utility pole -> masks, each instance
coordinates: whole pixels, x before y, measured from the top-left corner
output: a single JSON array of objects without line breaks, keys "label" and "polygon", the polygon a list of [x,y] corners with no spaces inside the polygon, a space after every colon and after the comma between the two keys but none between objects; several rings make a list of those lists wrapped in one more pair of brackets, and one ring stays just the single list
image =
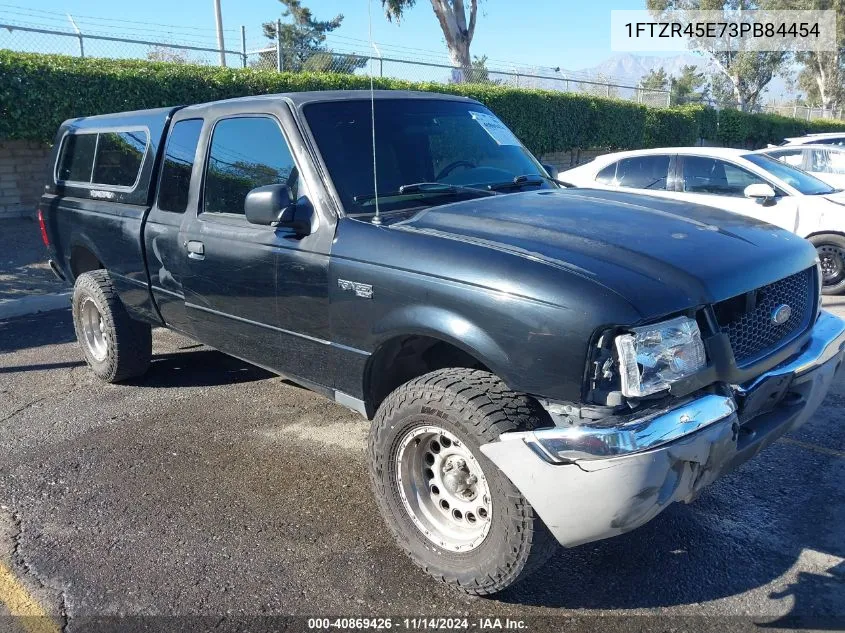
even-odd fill
[{"label": "utility pole", "polygon": [[277,18],[276,27],[276,68],[279,73],[284,69],[284,65],[282,55],[281,28],[281,20]]},{"label": "utility pole", "polygon": [[222,67],[226,67],[226,60],[223,31],[221,7],[221,0],[214,0],[214,5],[218,47],[220,64]]},{"label": "utility pole", "polygon": [[85,58],[84,49],[83,35],[70,14],[67,14],[67,16],[78,37],[80,53],[80,57]]},{"label": "utility pole", "polygon": [[241,27],[241,36],[242,54],[242,58],[243,68],[247,68],[247,57],[246,40],[245,27],[243,24]]}]

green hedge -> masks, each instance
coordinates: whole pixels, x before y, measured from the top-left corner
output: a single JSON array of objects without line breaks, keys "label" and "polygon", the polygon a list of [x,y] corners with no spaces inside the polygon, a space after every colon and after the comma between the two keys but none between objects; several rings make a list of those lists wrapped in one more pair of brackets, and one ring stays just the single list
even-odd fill
[{"label": "green hedge", "polygon": [[[130,60],[85,59],[74,57],[11,52],[0,50],[0,139],[25,139],[50,142],[62,120],[79,116],[173,105],[197,103],[246,95],[315,90],[369,88],[369,79],[361,76],[321,73],[282,73],[249,69],[234,69]],[[772,115],[753,115],[730,110],[717,111],[701,106],[650,108],[621,100],[542,90],[517,89],[487,84],[446,85],[377,78],[375,87],[385,89],[410,89],[458,94],[478,99],[492,109],[532,151],[539,155],[576,148],[622,149],[693,144],[700,138],[712,139],[729,146],[760,146],[789,136],[828,130],[845,130],[845,121],[807,121]]]},{"label": "green hedge", "polygon": [[718,113],[718,128],[716,139],[723,144],[734,146],[761,146],[771,142],[777,142],[786,137],[800,136],[807,133],[845,130],[845,122],[832,120],[805,120],[771,114],[751,114],[733,110],[724,110]]}]

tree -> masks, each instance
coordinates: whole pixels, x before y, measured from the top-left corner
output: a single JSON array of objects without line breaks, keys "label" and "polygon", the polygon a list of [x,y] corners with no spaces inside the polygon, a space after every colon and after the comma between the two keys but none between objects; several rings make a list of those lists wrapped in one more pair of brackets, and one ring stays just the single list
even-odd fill
[{"label": "tree", "polygon": [[179,49],[168,46],[155,45],[150,47],[147,53],[147,59],[151,61],[168,62],[168,63],[183,64],[195,63],[187,54],[184,49]]},{"label": "tree", "polygon": [[[756,108],[766,87],[777,72],[779,72],[789,55],[788,51],[767,51],[763,52],[727,50],[719,50],[705,40],[697,40],[696,49],[707,54],[714,62],[718,71],[711,80],[714,94],[720,96],[723,102],[744,111],[750,111]],[[686,12],[704,10],[730,12],[741,10],[750,10],[759,8],[756,0],[647,0],[647,7],[652,13],[659,15],[670,10],[675,12],[675,20]]]},{"label": "tree", "polygon": [[639,87],[644,90],[663,91],[667,90],[670,80],[665,70],[662,67],[656,70],[652,69],[640,80]]},{"label": "tree", "polygon": [[452,71],[453,76],[450,83],[460,83],[464,82],[480,84],[491,84],[498,85],[503,82],[499,80],[490,79],[490,72],[486,65],[488,57],[485,55],[481,56],[473,56],[470,70],[456,69]]},{"label": "tree", "polygon": [[[277,34],[277,22],[267,22],[262,25],[264,35],[269,39],[275,41],[280,38],[282,53],[281,69],[295,72],[315,70],[350,73],[366,64],[366,58],[333,53],[325,44],[326,35],[337,29],[342,24],[344,17],[341,13],[330,20],[322,21],[315,19],[310,9],[302,5],[301,0],[278,0],[285,8],[282,17],[291,21],[281,23],[281,31]],[[274,67],[276,63],[276,51],[267,51],[261,54],[258,65]]]},{"label": "tree", "polygon": [[706,76],[703,72],[698,72],[697,66],[691,65],[686,65],[682,67],[680,75],[670,80],[671,103],[680,105],[688,103],[700,103],[709,99],[709,88]]},{"label": "tree", "polygon": [[[432,8],[438,20],[445,38],[451,61],[455,66],[468,71],[472,68],[472,59],[470,53],[470,47],[475,31],[477,12],[477,0],[469,0],[469,11],[467,16],[464,0],[431,0]],[[416,0],[381,0],[388,20],[399,22],[405,11],[415,5]]]},{"label": "tree", "polygon": [[845,100],[845,87],[842,82],[845,78],[845,70],[843,66],[842,53],[838,51],[831,51],[811,52],[796,53],[796,60],[804,65],[798,73],[798,87],[805,93],[807,102],[810,106],[831,109],[841,108]]},{"label": "tree", "polygon": [[802,67],[798,74],[798,87],[805,92],[807,101],[810,105],[830,109],[840,108],[845,102],[845,69],[843,55],[845,51],[845,0],[769,0],[775,3],[778,10],[835,10],[837,15],[836,26],[837,51],[800,51],[795,54],[795,59]]},{"label": "tree", "polygon": [[351,74],[357,69],[366,65],[368,59],[357,55],[337,53],[330,51],[319,51],[315,52],[302,63],[300,70],[308,72],[330,72],[346,74]]}]

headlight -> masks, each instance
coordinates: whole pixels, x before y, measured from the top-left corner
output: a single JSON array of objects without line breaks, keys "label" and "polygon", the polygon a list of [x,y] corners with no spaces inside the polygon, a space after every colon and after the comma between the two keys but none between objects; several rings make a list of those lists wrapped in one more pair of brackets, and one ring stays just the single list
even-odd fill
[{"label": "headlight", "polygon": [[615,340],[616,347],[619,357],[622,394],[628,397],[640,397],[659,392],[668,388],[671,384],[704,368],[706,364],[706,357],[699,328],[695,320],[685,317],[679,317],[664,322],[632,329],[630,333],[618,336]]}]

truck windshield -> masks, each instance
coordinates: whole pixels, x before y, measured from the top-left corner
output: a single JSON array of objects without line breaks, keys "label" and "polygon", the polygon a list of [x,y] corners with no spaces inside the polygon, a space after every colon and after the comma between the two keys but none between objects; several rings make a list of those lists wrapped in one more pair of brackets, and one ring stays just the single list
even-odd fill
[{"label": "truck windshield", "polygon": [[[473,197],[473,190],[478,190],[478,196],[490,194],[491,186],[505,194],[529,188],[556,188],[537,161],[502,122],[483,106],[470,102],[430,99],[375,99],[375,136],[379,207],[382,211],[389,212],[448,203]],[[374,214],[375,210],[373,168],[373,147],[370,99],[311,103],[305,107],[305,116],[347,214],[355,216]],[[501,190],[501,182],[513,185]],[[515,184],[515,178],[529,176]]]}]

